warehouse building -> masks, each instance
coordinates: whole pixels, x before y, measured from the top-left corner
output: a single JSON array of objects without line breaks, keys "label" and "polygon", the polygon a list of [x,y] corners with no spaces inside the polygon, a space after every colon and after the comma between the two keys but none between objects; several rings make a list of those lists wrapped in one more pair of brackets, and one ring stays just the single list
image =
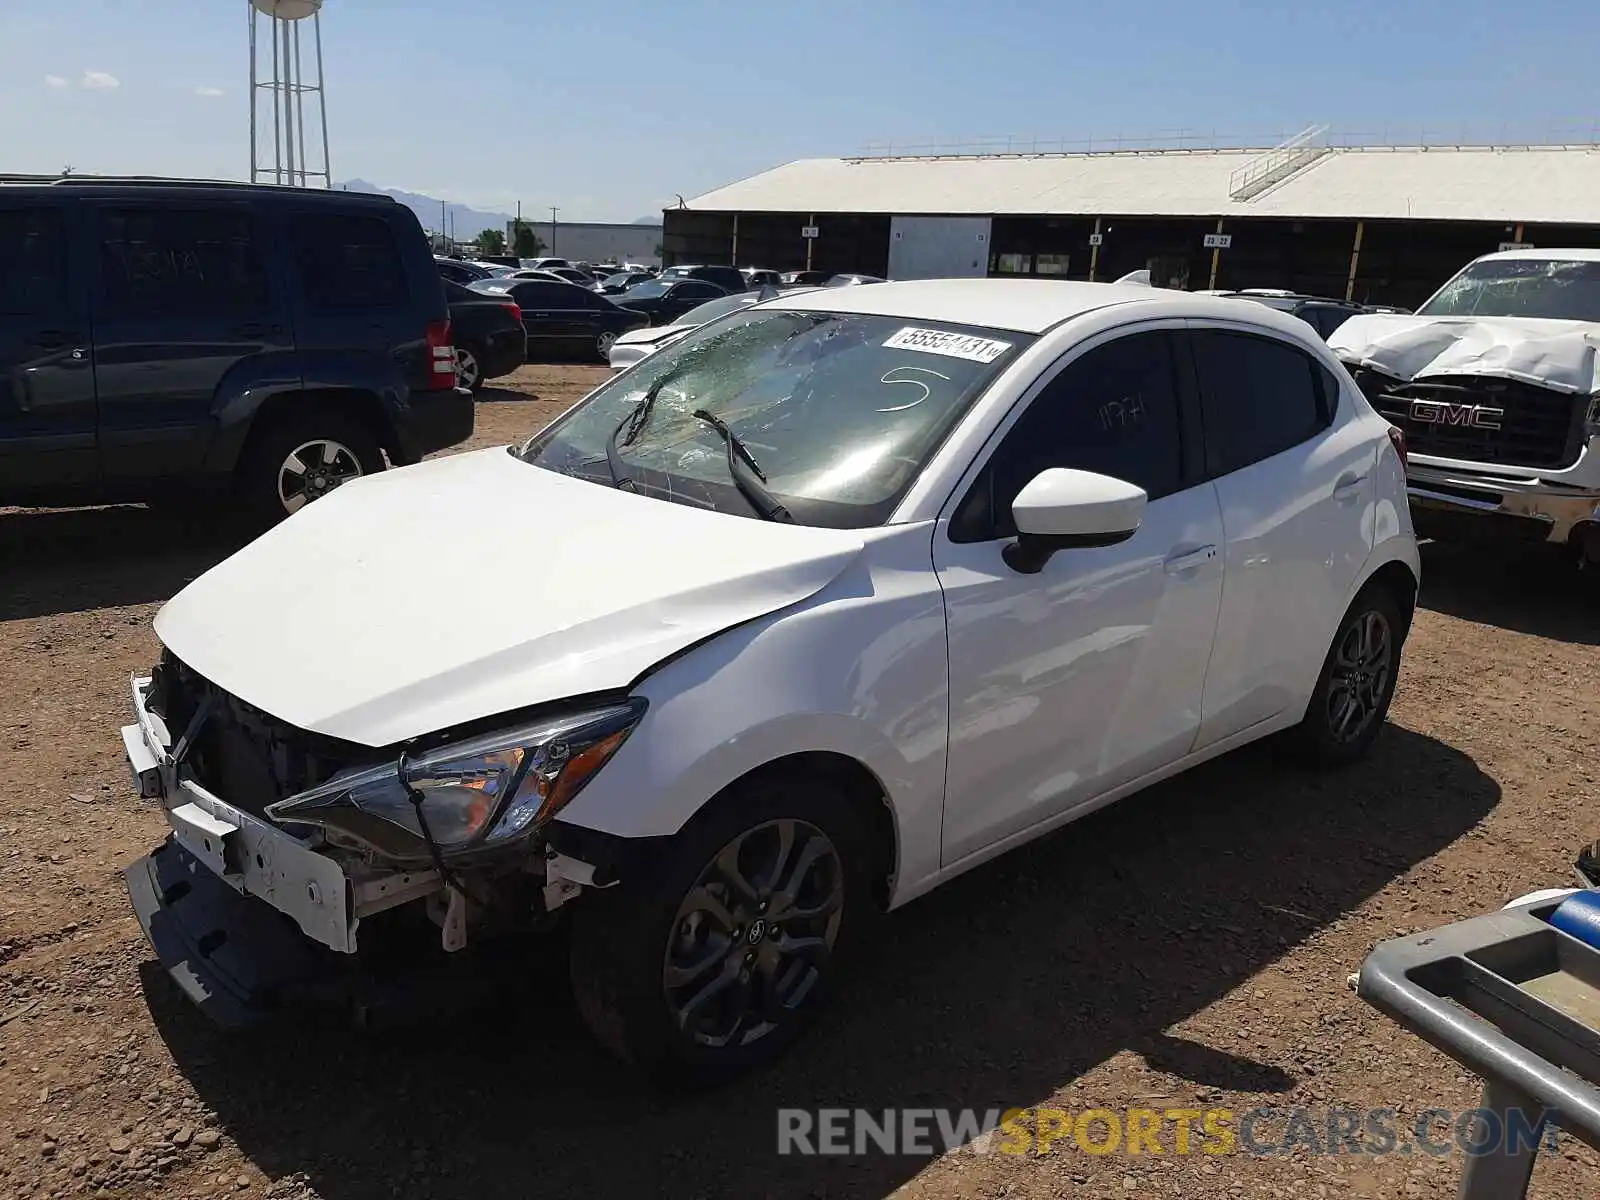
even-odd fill
[{"label": "warehouse building", "polygon": [[1468,259],[1513,245],[1600,247],[1600,145],[1444,146],[1332,146],[1319,128],[1270,149],[1203,149],[838,158],[799,160],[695,198],[664,213],[664,261],[859,272],[898,278],[995,275],[1107,280],[1147,268],[1157,284],[1191,289],[1277,287],[1368,302],[1416,306]]}]

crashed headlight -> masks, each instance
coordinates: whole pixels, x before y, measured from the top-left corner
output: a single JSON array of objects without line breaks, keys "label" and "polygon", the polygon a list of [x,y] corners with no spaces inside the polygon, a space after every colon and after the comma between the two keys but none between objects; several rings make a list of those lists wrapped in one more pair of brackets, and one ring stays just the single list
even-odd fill
[{"label": "crashed headlight", "polygon": [[321,785],[267,806],[267,815],[277,821],[327,826],[375,843],[373,820],[401,828],[421,841],[430,837],[442,852],[499,843],[545,823],[563,808],[620,747],[645,712],[645,701],[637,699],[476,737],[386,763],[342,772]]}]

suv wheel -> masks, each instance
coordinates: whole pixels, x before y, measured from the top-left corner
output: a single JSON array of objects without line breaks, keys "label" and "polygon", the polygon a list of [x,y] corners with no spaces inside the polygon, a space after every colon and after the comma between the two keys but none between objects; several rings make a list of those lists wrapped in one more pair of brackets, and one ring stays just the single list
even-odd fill
[{"label": "suv wheel", "polygon": [[1384,722],[1395,689],[1405,625],[1403,615],[1388,587],[1370,583],[1357,597],[1341,622],[1298,733],[1303,747],[1316,764],[1333,766],[1351,762],[1365,753],[1376,738]]},{"label": "suv wheel", "polygon": [[456,349],[456,364],[458,384],[474,391],[478,390],[484,382],[481,353],[478,348],[469,344],[457,344]]},{"label": "suv wheel", "polygon": [[773,775],[737,783],[677,835],[667,855],[650,877],[584,896],[575,906],[571,963],[575,996],[586,1024],[608,1050],[652,1075],[704,1082],[766,1064],[792,1045],[821,1008],[840,967],[846,940],[854,941],[874,910],[865,837],[849,797],[821,779]]},{"label": "suv wheel", "polygon": [[354,478],[382,470],[385,463],[376,438],[359,423],[339,413],[304,413],[275,424],[262,432],[241,464],[239,483],[246,504],[263,520],[275,523]]}]

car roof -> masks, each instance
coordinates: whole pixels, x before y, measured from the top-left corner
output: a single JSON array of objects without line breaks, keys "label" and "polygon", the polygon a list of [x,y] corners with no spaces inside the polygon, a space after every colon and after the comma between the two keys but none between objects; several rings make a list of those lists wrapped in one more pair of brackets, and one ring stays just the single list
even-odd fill
[{"label": "car roof", "polygon": [[767,302],[774,307],[856,313],[972,325],[1037,334],[1090,311],[1116,305],[1141,304],[1143,317],[1194,317],[1238,320],[1247,311],[1252,322],[1300,336],[1304,324],[1265,305],[1140,285],[1033,279],[992,279],[979,278],[886,282],[869,287],[825,288],[800,296],[786,295]]},{"label": "car roof", "polygon": [[1480,256],[1473,262],[1522,259],[1591,262],[1600,262],[1600,249],[1588,248],[1529,248],[1503,251]]},{"label": "car roof", "polygon": [[46,194],[54,196],[134,196],[154,194],[212,194],[237,200],[242,197],[279,199],[320,203],[398,207],[398,201],[390,195],[274,184],[253,184],[234,181],[153,177],[72,176],[48,181],[0,179],[0,194]]}]

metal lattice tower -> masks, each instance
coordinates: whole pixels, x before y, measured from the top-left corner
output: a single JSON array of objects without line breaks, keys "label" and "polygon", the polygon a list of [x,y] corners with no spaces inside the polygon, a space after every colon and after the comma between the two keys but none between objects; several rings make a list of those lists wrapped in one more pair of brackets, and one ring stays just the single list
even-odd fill
[{"label": "metal lattice tower", "polygon": [[[251,182],[270,182],[301,186],[331,186],[320,17],[323,0],[249,0]],[[315,77],[308,79],[302,68],[301,30],[309,21],[314,47]],[[314,97],[316,111],[312,137],[320,136],[320,153],[311,153],[312,143],[306,131],[306,97]],[[270,148],[271,160],[263,163],[262,154]],[[265,39],[260,38],[263,16],[265,20]]]}]

